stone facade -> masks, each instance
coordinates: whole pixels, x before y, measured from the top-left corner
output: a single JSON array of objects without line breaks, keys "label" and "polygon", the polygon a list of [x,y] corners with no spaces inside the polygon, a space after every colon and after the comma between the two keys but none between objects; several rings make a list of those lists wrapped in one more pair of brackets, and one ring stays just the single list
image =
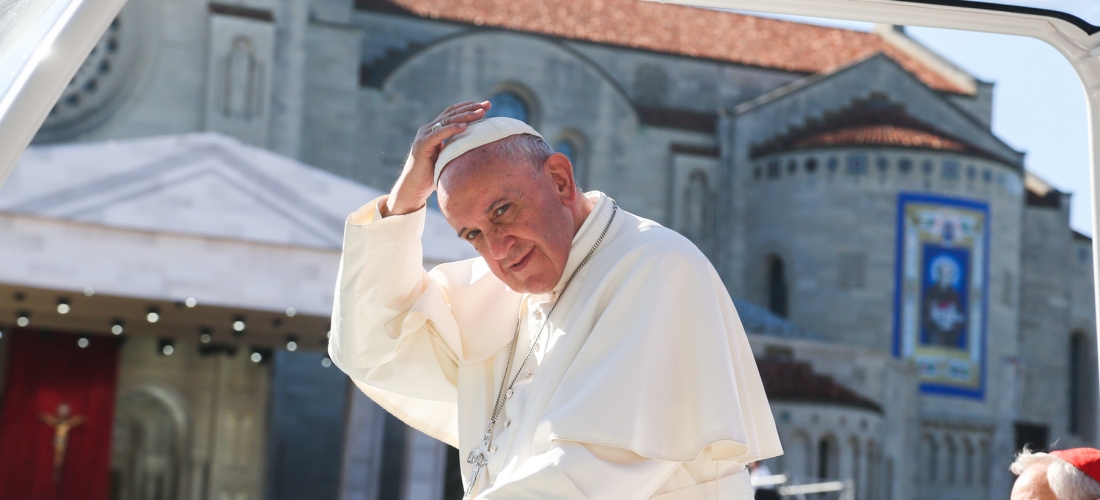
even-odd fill
[{"label": "stone facade", "polygon": [[[752,328],[754,352],[782,351],[881,407],[881,412],[824,403],[774,400],[773,407],[788,454],[771,467],[804,478],[852,479],[858,498],[923,499],[1004,498],[1012,482],[1007,466],[1022,443],[1040,447],[1097,443],[1096,337],[1090,240],[1068,228],[1068,198],[1023,171],[1023,156],[991,133],[992,87],[955,68],[895,30],[879,30],[887,45],[924,65],[879,54],[815,74],[791,65],[747,64],[697,57],[673,47],[660,51],[483,24],[480,18],[442,20],[388,0],[253,0],[231,5],[191,0],[133,0],[120,15],[116,35],[108,33],[82,73],[85,84],[104,59],[125,76],[98,79],[102,98],[74,87],[38,135],[37,143],[88,142],[213,130],[383,191],[397,178],[414,131],[452,102],[490,98],[527,120],[573,160],[581,186],[607,192],[626,209],[686,234],[711,258],[733,296],[772,310],[770,322],[813,334],[793,337]],[[899,196],[917,193],[987,205],[989,230],[981,397],[960,397],[923,390],[919,366],[897,354],[895,335]],[[347,499],[438,498],[454,494],[453,460],[444,447],[395,425],[357,391],[350,397],[340,495]],[[122,397],[141,401],[176,393],[222,413],[237,411],[217,404],[220,388],[240,383],[260,392],[268,375],[260,368],[218,361],[241,372],[235,382],[200,367],[192,386],[171,382],[151,397],[138,389],[174,370],[123,355],[133,365],[124,372]],[[210,476],[180,475],[181,484],[232,481],[246,498],[259,498],[265,464],[235,470],[204,445],[216,431],[217,419],[196,423],[181,470],[211,470]],[[931,136],[930,143],[866,137],[808,143],[859,125]],[[928,85],[928,73],[959,84],[959,92]],[[853,110],[872,110],[870,122],[852,123]],[[241,411],[261,411],[267,400],[257,395]]]}]

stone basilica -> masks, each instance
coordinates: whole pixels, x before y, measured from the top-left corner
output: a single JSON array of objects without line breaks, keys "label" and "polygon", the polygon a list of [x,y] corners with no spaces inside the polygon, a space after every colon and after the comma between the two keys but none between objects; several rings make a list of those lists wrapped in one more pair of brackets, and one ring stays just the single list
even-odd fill
[{"label": "stone basilica", "polygon": [[[891,26],[856,32],[717,11],[624,0],[484,0],[130,0],[69,85],[0,195],[0,441],[0,493],[65,491],[66,483],[102,493],[78,498],[175,500],[342,499],[353,500],[458,499],[461,495],[455,451],[409,429],[354,390],[324,355],[344,215],[391,187],[417,128],[454,101],[491,99],[494,113],[527,120],[573,161],[579,184],[606,192],[626,209],[682,232],[710,257],[738,306],[759,364],[786,453],[768,464],[795,483],[846,480],[859,499],[1005,499],[1014,479],[1006,468],[1019,448],[1061,448],[1097,444],[1097,369],[1090,238],[1068,228],[1069,196],[1024,170],[1024,157],[990,132],[994,85],[977,79]],[[473,256],[433,211],[424,237],[426,265]],[[51,429],[38,414],[86,416],[73,431],[60,481],[49,482]]]}]

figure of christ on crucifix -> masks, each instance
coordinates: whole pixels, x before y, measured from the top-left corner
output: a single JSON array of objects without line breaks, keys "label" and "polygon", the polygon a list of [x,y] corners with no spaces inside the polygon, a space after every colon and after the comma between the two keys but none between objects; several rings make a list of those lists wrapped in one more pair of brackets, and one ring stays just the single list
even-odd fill
[{"label": "figure of christ on crucifix", "polygon": [[71,410],[69,405],[61,403],[58,407],[56,416],[41,412],[40,417],[44,423],[54,429],[52,443],[54,452],[53,467],[53,481],[56,485],[60,482],[61,474],[67,447],[69,431],[83,423],[86,417],[81,416],[70,416]]}]

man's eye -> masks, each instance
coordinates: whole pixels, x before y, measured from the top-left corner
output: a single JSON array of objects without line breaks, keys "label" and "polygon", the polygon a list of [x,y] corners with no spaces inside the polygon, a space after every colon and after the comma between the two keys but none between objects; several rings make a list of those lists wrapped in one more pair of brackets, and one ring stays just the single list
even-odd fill
[{"label": "man's eye", "polygon": [[466,232],[466,240],[471,241],[481,232],[474,230]]},{"label": "man's eye", "polygon": [[508,210],[509,206],[510,205],[505,205],[500,207],[495,211],[495,212],[497,216],[501,216],[502,215]]}]

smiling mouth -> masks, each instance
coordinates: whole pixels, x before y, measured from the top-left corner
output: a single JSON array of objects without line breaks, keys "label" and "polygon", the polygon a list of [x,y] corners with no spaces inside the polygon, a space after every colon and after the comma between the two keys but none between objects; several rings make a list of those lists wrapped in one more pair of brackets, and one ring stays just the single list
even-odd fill
[{"label": "smiling mouth", "polygon": [[509,266],[509,270],[513,272],[519,272],[523,270],[527,265],[530,261],[533,255],[534,248],[531,248],[525,255],[513,264]]}]

